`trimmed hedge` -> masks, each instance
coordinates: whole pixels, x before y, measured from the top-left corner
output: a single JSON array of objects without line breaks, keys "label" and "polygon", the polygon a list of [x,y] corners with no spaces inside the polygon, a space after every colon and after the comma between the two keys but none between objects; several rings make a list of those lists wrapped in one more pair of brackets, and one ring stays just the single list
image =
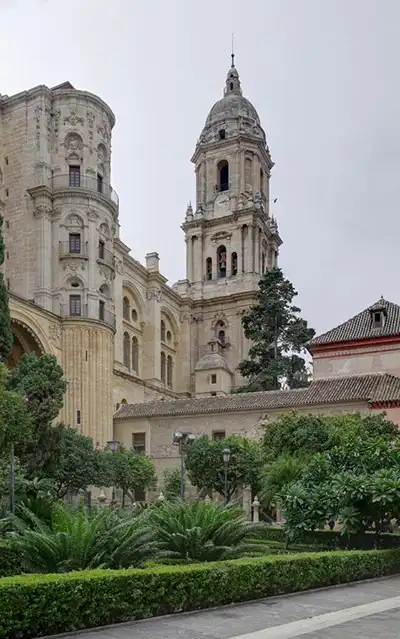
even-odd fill
[{"label": "trimmed hedge", "polygon": [[89,628],[142,618],[204,608],[299,591],[396,573],[400,571],[400,550],[362,552],[346,551],[239,560],[186,566],[160,567],[145,570],[95,571],[47,575],[27,575],[0,579],[0,639],[11,639],[19,635],[25,638]]},{"label": "trimmed hedge", "polygon": [[18,575],[24,572],[24,568],[22,555],[16,548],[12,547],[9,543],[5,541],[0,541],[0,577],[5,577]]},{"label": "trimmed hedge", "polygon": [[[322,549],[331,550],[344,549],[367,550],[377,549],[378,544],[380,549],[400,548],[400,534],[394,533],[383,533],[377,537],[375,533],[371,532],[355,536],[349,538],[341,535],[340,531],[322,530],[306,532],[295,542]],[[256,532],[252,534],[260,539],[268,541],[278,541],[282,543],[286,542],[286,536],[283,528],[276,526],[271,526],[261,525]]]}]

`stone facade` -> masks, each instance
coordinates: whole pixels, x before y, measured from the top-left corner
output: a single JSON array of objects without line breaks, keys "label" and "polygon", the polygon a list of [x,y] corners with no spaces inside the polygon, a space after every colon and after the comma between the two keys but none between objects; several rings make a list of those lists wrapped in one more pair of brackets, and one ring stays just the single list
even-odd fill
[{"label": "stone facade", "polygon": [[3,215],[6,252],[4,272],[11,300],[12,328],[16,339],[9,365],[15,365],[23,352],[54,353],[63,367],[68,385],[62,419],[90,436],[102,447],[113,435],[113,415],[119,405],[183,397],[225,395],[242,383],[236,367],[249,350],[240,319],[251,303],[261,274],[277,261],[280,239],[276,222],[270,214],[269,183],[273,163],[258,114],[243,94],[235,65],[230,66],[223,97],[212,107],[191,159],[196,168],[196,203],[194,209],[189,204],[182,227],[185,235],[187,258],[186,277],[170,287],[160,271],[158,253],[148,253],[144,266],[134,259],[120,237],[118,196],[111,186],[111,156],[114,113],[98,96],[74,88],[68,81],[51,89],[42,85],[13,96],[0,95],[0,211]]}]

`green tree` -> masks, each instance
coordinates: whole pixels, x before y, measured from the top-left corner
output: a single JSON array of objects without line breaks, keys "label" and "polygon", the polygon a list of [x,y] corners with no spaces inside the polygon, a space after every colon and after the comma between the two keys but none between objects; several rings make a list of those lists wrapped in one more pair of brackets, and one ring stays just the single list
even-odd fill
[{"label": "green tree", "polygon": [[[172,500],[180,497],[181,487],[181,474],[180,467],[176,465],[176,467],[163,470],[163,493],[166,500]],[[185,482],[186,484],[186,477]]]},{"label": "green tree", "polygon": [[26,470],[26,474],[30,478],[48,473],[56,466],[60,448],[63,425],[54,423],[63,405],[63,399],[66,387],[62,369],[53,355],[44,355],[39,358],[33,353],[22,357],[17,367],[12,370],[7,381],[8,389],[18,392],[25,399],[27,409],[32,421],[32,431],[30,439],[17,447],[16,452]]},{"label": "green tree", "polygon": [[[13,337],[11,329],[10,312],[9,310],[8,295],[4,280],[4,276],[2,272],[0,272],[0,362],[5,362],[9,356],[11,352],[13,341]],[[4,220],[2,216],[0,216],[0,267],[4,262],[4,255],[5,251],[4,240],[2,229]]]},{"label": "green tree", "polygon": [[[233,436],[220,441],[211,441],[204,435],[195,440],[188,449],[186,464],[187,473],[192,484],[200,488],[212,489],[224,496],[228,502],[238,488],[251,487],[254,491],[258,491],[260,484],[260,473],[264,462],[260,445],[241,436]],[[223,451],[227,447],[231,452],[231,459],[228,467],[227,480],[227,492],[225,496],[225,469],[223,459]]]},{"label": "green tree", "polygon": [[60,447],[56,465],[48,476],[53,480],[56,493],[59,498],[63,498],[69,491],[87,490],[88,486],[111,486],[113,482],[111,460],[111,454],[94,448],[92,439],[64,426],[61,432]]},{"label": "green tree", "polygon": [[280,389],[284,381],[291,388],[296,388],[308,385],[309,379],[305,360],[302,356],[305,352],[306,343],[314,336],[315,331],[307,326],[307,321],[298,316],[301,309],[292,304],[297,293],[293,286],[283,275],[281,269],[274,268],[267,271],[259,283],[259,288],[254,304],[242,320],[245,337],[252,342],[247,359],[243,360],[239,365],[239,369],[243,377],[247,379],[247,384],[238,390],[241,392]]},{"label": "green tree", "polygon": [[136,490],[154,489],[156,480],[154,461],[151,458],[143,455],[136,455],[132,452],[123,446],[120,446],[117,452],[112,455],[113,479],[115,487],[122,489],[122,505],[124,508],[126,496],[129,496],[132,502],[134,501],[134,494]]},{"label": "green tree", "polygon": [[4,365],[0,363],[0,454],[9,457],[12,444],[19,446],[29,438],[31,434],[32,422],[27,409],[26,403],[19,393],[8,389],[7,384],[9,373]]},{"label": "green tree", "polygon": [[[293,483],[283,489],[280,498],[283,514],[286,520],[285,527],[289,535],[294,538],[306,530],[312,530],[323,527],[328,519],[333,518],[340,522],[342,533],[347,535],[360,533],[371,527],[380,532],[386,520],[400,516],[400,437],[394,433],[391,437],[368,431],[368,424],[363,432],[361,426],[363,419],[360,415],[357,420],[351,420],[353,426],[343,430],[340,442],[338,430],[334,435],[336,443],[325,452],[314,455]],[[371,420],[364,419],[371,427]],[[336,417],[336,428],[339,421]]]},{"label": "green tree", "polygon": [[269,459],[274,460],[281,455],[286,454],[298,456],[313,454],[325,450],[329,444],[333,426],[328,417],[310,414],[306,414],[292,412],[280,415],[276,420],[266,423],[262,441],[262,445],[265,455]]}]

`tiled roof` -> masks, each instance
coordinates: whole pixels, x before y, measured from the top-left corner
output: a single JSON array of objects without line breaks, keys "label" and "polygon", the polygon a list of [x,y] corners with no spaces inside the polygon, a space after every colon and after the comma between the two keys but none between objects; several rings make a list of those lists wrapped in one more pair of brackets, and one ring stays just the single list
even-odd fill
[{"label": "tiled roof", "polygon": [[144,403],[122,405],[115,415],[116,419],[180,415],[184,415],[254,410],[275,409],[363,401],[379,402],[392,401],[400,401],[400,378],[385,374],[374,374],[317,380],[306,389],[270,391],[236,394],[220,397],[213,397]]},{"label": "tiled roof", "polygon": [[[309,342],[310,347],[325,344],[331,344],[349,341],[359,340],[377,337],[400,335],[400,306],[382,298],[368,308],[335,328],[323,334],[316,337]],[[383,310],[385,316],[385,320],[382,327],[378,328],[374,328],[373,323],[373,312]]]}]

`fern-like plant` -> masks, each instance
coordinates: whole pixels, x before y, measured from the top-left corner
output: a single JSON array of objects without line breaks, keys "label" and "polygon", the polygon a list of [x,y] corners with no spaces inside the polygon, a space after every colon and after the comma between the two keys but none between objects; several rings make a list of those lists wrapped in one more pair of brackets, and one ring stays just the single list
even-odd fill
[{"label": "fern-like plant", "polygon": [[166,502],[159,508],[150,510],[148,517],[149,523],[153,530],[160,549],[160,556],[169,563],[173,562],[184,563],[217,561],[239,557],[255,552],[260,552],[260,547],[247,541],[254,526],[246,520],[242,510],[233,505],[224,506],[216,502],[209,502],[197,500],[190,503],[185,503],[181,501]]},{"label": "fern-like plant", "polygon": [[102,509],[92,514],[82,505],[75,512],[62,504],[55,504],[50,526],[37,517],[26,508],[23,512],[23,519],[16,520],[16,527],[21,533],[12,540],[22,554],[29,571],[44,573],[55,573],[98,568],[119,568],[140,567],[157,552],[151,530],[140,517],[124,516],[112,509]]}]

